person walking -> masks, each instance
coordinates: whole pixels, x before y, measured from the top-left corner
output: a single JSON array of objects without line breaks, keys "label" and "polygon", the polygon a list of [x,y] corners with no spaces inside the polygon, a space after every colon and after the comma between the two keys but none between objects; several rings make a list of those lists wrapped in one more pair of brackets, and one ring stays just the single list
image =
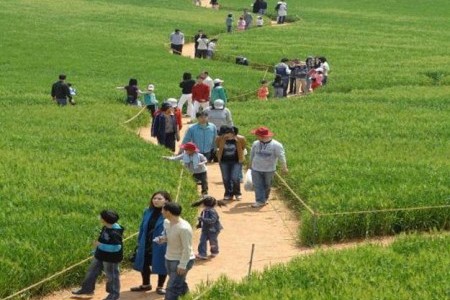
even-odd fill
[{"label": "person walking", "polygon": [[69,103],[74,104],[72,102],[72,97],[68,84],[65,83],[66,78],[66,74],[60,74],[59,76],[59,80],[52,85],[51,92],[52,99],[59,105],[57,106],[66,106],[67,104],[67,99],[69,99]]},{"label": "person walking", "polygon": [[208,115],[208,120],[215,125],[218,130],[224,125],[231,126],[233,126],[233,122],[231,112],[229,109],[224,106],[224,101],[220,99],[218,99],[214,101],[213,105],[209,107],[204,110]]},{"label": "person walking", "polygon": [[201,183],[201,194],[205,196],[208,192],[207,170],[206,166],[207,160],[205,156],[199,152],[198,146],[191,142],[181,145],[180,148],[183,152],[181,154],[173,156],[163,156],[163,158],[169,160],[173,161],[177,160],[181,160],[186,168],[191,172],[193,176],[196,181]]},{"label": "person walking", "polygon": [[194,37],[194,49],[195,53],[194,54],[195,58],[199,58],[198,47],[199,43],[198,40],[202,37],[208,38],[207,37],[207,36],[204,32],[203,34],[203,30],[198,30],[198,32]]},{"label": "person walking", "polygon": [[164,263],[164,256],[166,252],[166,244],[158,244],[152,240],[163,234],[164,228],[164,218],[162,215],[162,208],[165,203],[172,201],[169,193],[165,191],[156,191],[150,198],[149,205],[144,211],[141,223],[139,228],[139,232],[137,240],[138,244],[136,251],[135,260],[133,264],[133,269],[141,272],[142,280],[142,284],[136,287],[132,287],[129,291],[136,292],[143,292],[152,290],[152,286],[150,283],[150,278],[151,274],[158,274],[158,280],[156,294],[165,295],[164,284],[168,274]]},{"label": "person walking", "polygon": [[233,15],[231,13],[229,14],[228,14],[226,19],[225,22],[227,30],[227,33],[231,33],[232,31],[232,29],[234,21]]},{"label": "person walking", "polygon": [[288,171],[284,148],[282,144],[272,138],[274,134],[266,127],[260,127],[250,132],[258,138],[252,145],[250,155],[251,176],[255,191],[255,203],[251,205],[254,208],[258,208],[266,205],[269,198],[271,188],[273,179],[275,173],[278,160],[280,161],[283,173],[287,175]]},{"label": "person walking", "polygon": [[195,255],[196,258],[202,260],[208,260],[207,251],[207,244],[209,240],[211,258],[216,257],[219,253],[219,249],[218,236],[220,232],[223,228],[220,222],[220,218],[216,210],[215,211],[215,206],[226,206],[226,203],[220,200],[219,201],[214,198],[210,196],[206,196],[191,205],[193,207],[197,207],[201,205],[204,207],[198,219],[198,223],[196,227],[201,230],[201,234],[200,239],[198,246],[198,254]]},{"label": "person walking", "polygon": [[210,100],[210,105],[213,105],[215,100],[219,99],[223,100],[225,105],[227,104],[227,100],[228,98],[227,93],[224,87],[223,88],[223,83],[224,81],[218,78],[217,78],[213,80],[214,85],[212,89]]},{"label": "person walking", "polygon": [[182,53],[183,46],[185,42],[185,38],[183,33],[178,29],[175,29],[175,31],[171,33],[170,38],[171,47],[173,54],[177,55],[181,55]]},{"label": "person walking", "polygon": [[204,83],[205,76],[200,74],[197,78],[197,82],[196,83],[192,88],[193,112],[192,110],[192,112],[191,119],[195,119],[196,113],[208,107],[209,105],[210,93],[210,89],[208,85]]},{"label": "person walking", "polygon": [[152,125],[151,132],[151,136],[157,138],[158,144],[162,145],[174,152],[175,148],[176,141],[179,141],[180,137],[177,123],[176,118],[174,114],[172,105],[168,102],[164,102],[161,107],[160,112],[156,114]]},{"label": "person walking", "polygon": [[155,88],[153,84],[149,84],[145,93],[144,91],[144,104],[147,108],[150,114],[152,119],[153,119],[158,106],[158,102],[154,91]]},{"label": "person walking", "polygon": [[158,243],[167,243],[167,250],[165,256],[165,263],[167,271],[168,271],[169,279],[166,289],[165,300],[176,300],[189,292],[189,288],[186,279],[188,271],[193,267],[195,259],[192,244],[192,228],[190,224],[181,217],[182,208],[178,203],[172,202],[167,202],[162,209],[162,214],[166,220],[164,224],[165,231],[165,235],[158,239]]},{"label": "person walking", "polygon": [[131,78],[129,81],[128,85],[124,86],[117,87],[117,89],[125,90],[126,92],[126,104],[131,105],[137,105],[139,104],[138,97],[140,93],[142,93],[138,87],[138,83],[137,79]]},{"label": "person walking", "polygon": [[208,48],[209,40],[206,35],[201,35],[197,40],[197,58],[207,59],[207,52]]},{"label": "person walking", "polygon": [[240,182],[242,167],[244,160],[244,154],[246,147],[246,139],[242,136],[237,136],[232,126],[225,125],[221,127],[220,126],[219,135],[216,139],[217,151],[217,158],[219,162],[225,192],[224,193],[224,200],[232,200],[234,196],[237,201],[242,200],[241,188],[240,187]]},{"label": "person walking", "polygon": [[182,141],[182,144],[185,144],[189,142],[196,144],[202,154],[210,161],[215,150],[216,149],[215,140],[217,136],[217,130],[216,126],[212,123],[208,121],[208,112],[203,111],[196,114],[198,123],[195,124],[189,127]]},{"label": "person walking", "polygon": [[287,3],[284,1],[286,0],[282,0],[278,2],[277,7],[278,7],[277,12],[277,17],[278,15],[277,22],[279,24],[284,24],[287,14]]},{"label": "person walking", "polygon": [[280,62],[276,65],[275,66],[275,74],[281,76],[281,78],[283,85],[283,97],[287,97],[287,93],[289,82],[290,75],[291,71],[288,65],[289,59],[287,58],[282,58]]},{"label": "person walking", "polygon": [[186,114],[191,117],[193,116],[192,90],[192,89],[196,82],[192,78],[192,77],[191,73],[187,72],[186,71],[183,75],[183,79],[180,83],[179,86],[182,90],[182,94],[178,102],[178,107],[181,111],[185,103],[187,102],[186,107],[187,105]]},{"label": "person walking", "polygon": [[243,17],[245,22],[245,30],[248,30],[251,26],[253,20],[253,16],[249,13],[247,9],[244,9],[243,13]]},{"label": "person walking", "polygon": [[182,115],[181,111],[178,107],[178,103],[177,99],[173,98],[168,98],[167,101],[171,106],[172,107],[172,111],[175,117],[179,133],[180,133],[183,126],[182,121]]},{"label": "person walking", "polygon": [[117,223],[119,216],[115,211],[109,210],[103,210],[99,216],[103,227],[97,240],[93,243],[95,247],[94,257],[90,265],[80,289],[72,292],[73,295],[78,296],[92,296],[94,293],[96,280],[104,270],[106,277],[106,291],[109,295],[104,300],[117,300],[120,296],[120,278],[119,265],[123,258],[123,235],[124,229],[121,225]]}]

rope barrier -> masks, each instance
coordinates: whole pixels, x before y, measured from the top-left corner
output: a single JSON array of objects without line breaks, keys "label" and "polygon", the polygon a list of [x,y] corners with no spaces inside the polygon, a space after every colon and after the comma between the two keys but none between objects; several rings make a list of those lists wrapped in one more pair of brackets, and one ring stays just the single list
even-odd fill
[{"label": "rope barrier", "polygon": [[137,114],[128,120],[122,123],[125,124],[126,124],[130,122],[139,116],[143,111],[147,109],[148,108],[144,106]]},{"label": "rope barrier", "polygon": [[276,173],[275,173],[277,177],[285,186],[298,201],[313,215],[316,215],[316,212],[301,199],[295,192],[279,174],[277,171]]},{"label": "rope barrier", "polygon": [[365,214],[373,213],[392,212],[406,211],[423,210],[433,209],[444,208],[450,208],[450,205],[439,205],[437,206],[426,206],[420,207],[400,208],[382,209],[376,210],[356,211],[344,212],[324,213],[322,213],[318,212],[317,215],[321,217],[324,216],[335,216],[344,215]]}]

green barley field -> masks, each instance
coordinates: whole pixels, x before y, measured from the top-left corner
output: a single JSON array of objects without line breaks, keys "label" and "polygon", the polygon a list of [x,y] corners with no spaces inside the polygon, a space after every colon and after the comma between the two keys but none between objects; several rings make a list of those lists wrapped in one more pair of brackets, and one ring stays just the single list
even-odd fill
[{"label": "green barley field", "polygon": [[[114,89],[137,77],[141,88],[154,82],[158,98],[179,97],[178,83],[186,70],[196,74],[205,68],[214,76],[224,79],[231,98],[230,107],[242,133],[252,140],[248,130],[260,125],[269,125],[286,147],[290,170],[286,181],[317,212],[326,213],[450,204],[450,110],[449,1],[326,1],[306,4],[289,0],[289,12],[295,23],[275,28],[266,27],[229,35],[223,34],[225,15],[230,11],[237,17],[244,4],[237,0],[223,0],[223,10],[214,11],[193,7],[190,0],[171,1],[117,0],[110,1],[2,0],[0,4],[0,23],[2,30],[0,48],[0,161],[0,298],[13,293],[89,256],[91,240],[96,237],[99,227],[97,215],[102,208],[118,209],[128,237],[135,232],[149,195],[156,190],[165,189],[176,195],[181,167],[159,160],[167,151],[141,141],[131,130],[149,121],[145,115],[124,127],[122,123],[138,111],[123,105],[123,93]],[[449,229],[449,208],[404,212],[321,217],[315,220],[286,192],[301,219],[299,242],[309,244],[396,233],[405,230]],[[310,54],[327,56],[332,69],[329,86],[306,98],[260,103],[248,93],[257,89],[260,78],[272,79],[271,73],[232,64],[236,55],[245,55],[252,64],[273,65],[282,57],[303,58]],[[218,60],[199,61],[171,55],[167,47],[168,35],[177,27],[190,37],[200,28],[219,37]],[[77,88],[77,107],[58,108],[50,101],[50,87],[60,73],[66,73],[69,81]],[[78,282],[84,271],[81,267],[49,284],[34,290],[32,294],[42,293]],[[184,175],[179,201],[186,204],[195,198],[195,184]],[[357,250],[354,259],[370,256],[370,251]],[[194,212],[188,209],[185,217],[192,220]],[[417,269],[426,266],[418,260]],[[423,243],[413,238],[410,244]]]}]

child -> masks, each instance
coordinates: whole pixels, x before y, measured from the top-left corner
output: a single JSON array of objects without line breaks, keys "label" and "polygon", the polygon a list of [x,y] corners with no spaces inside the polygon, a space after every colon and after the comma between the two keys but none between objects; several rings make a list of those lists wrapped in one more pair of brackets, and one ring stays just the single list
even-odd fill
[{"label": "child", "polygon": [[153,84],[149,84],[147,90],[148,91],[144,93],[144,103],[146,106],[153,119],[154,117],[155,112],[157,109],[158,105],[158,101],[156,100],[156,96],[154,92],[154,86]]},{"label": "child", "polygon": [[237,25],[237,29],[238,31],[242,31],[246,29],[246,21],[245,21],[243,16],[241,16],[238,21]]},{"label": "child", "polygon": [[219,253],[218,235],[223,228],[220,222],[218,214],[214,207],[218,205],[219,207],[227,205],[221,200],[217,201],[214,197],[207,196],[192,204],[192,207],[196,207],[203,204],[204,208],[201,213],[200,217],[198,217],[198,221],[197,228],[201,228],[201,235],[198,247],[198,253],[196,256],[197,259],[205,260],[208,259],[207,254],[207,243],[209,240],[211,256],[212,258],[216,257]]},{"label": "child", "polygon": [[230,33],[232,32],[232,25],[234,21],[233,16],[230,12],[230,15],[229,13],[226,19],[227,32]]},{"label": "child", "polygon": [[111,300],[117,300],[120,296],[119,264],[123,258],[123,248],[122,239],[124,228],[117,223],[119,216],[116,212],[109,210],[103,210],[100,214],[100,219],[103,226],[98,239],[94,242],[95,250],[95,254],[84,280],[80,289],[71,293],[75,295],[93,295],[95,288],[96,279],[104,270],[107,280],[106,285],[106,290],[109,294],[106,299]]},{"label": "child", "polygon": [[274,97],[277,98],[282,98],[284,94],[284,86],[281,75],[280,74],[276,74],[275,78],[272,84],[272,85],[274,89]]},{"label": "child", "polygon": [[264,23],[264,21],[262,17],[263,16],[258,16],[256,22],[257,27],[262,27]]},{"label": "child", "polygon": [[206,195],[208,192],[207,169],[206,167],[207,159],[203,154],[199,153],[198,147],[193,142],[189,142],[180,146],[180,148],[184,150],[183,153],[176,156],[166,157],[168,156],[163,156],[164,159],[173,160],[182,160],[185,166],[193,175],[196,180],[201,182],[201,191],[202,195]]},{"label": "child", "polygon": [[207,57],[208,59],[212,59],[213,56],[215,51],[217,41],[219,40],[215,39],[211,39],[209,43],[208,44],[207,53]]},{"label": "child", "polygon": [[258,99],[261,100],[266,100],[268,99],[269,91],[267,84],[267,80],[262,80],[261,82],[261,86],[258,90]]},{"label": "child", "polygon": [[311,87],[311,91],[316,89],[322,86],[323,74],[323,70],[322,68],[318,68],[316,69],[312,69],[315,71],[311,72],[311,78],[312,82]]},{"label": "child", "polygon": [[69,99],[69,103],[72,105],[75,105],[76,103],[74,99],[73,98],[76,94],[76,90],[72,85],[71,83],[67,83],[67,85],[69,88],[69,92],[72,97]]}]

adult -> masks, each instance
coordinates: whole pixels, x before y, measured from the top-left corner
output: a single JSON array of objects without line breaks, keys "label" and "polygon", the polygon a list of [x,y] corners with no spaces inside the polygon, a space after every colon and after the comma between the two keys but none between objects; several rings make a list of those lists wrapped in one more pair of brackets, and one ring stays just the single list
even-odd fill
[{"label": "adult", "polygon": [[65,81],[66,79],[66,75],[64,74],[60,74],[59,76],[59,80],[52,85],[51,94],[52,98],[59,106],[63,106],[67,105],[67,99],[69,99],[69,101],[72,105],[72,95],[71,95],[69,87]]},{"label": "adult", "polygon": [[243,17],[245,22],[245,30],[249,29],[251,26],[253,20],[253,16],[249,13],[247,9],[244,9],[243,13]]},{"label": "adult", "polygon": [[165,300],[176,300],[190,291],[186,282],[186,277],[188,272],[193,266],[195,258],[192,245],[192,228],[188,221],[181,218],[182,208],[178,203],[172,202],[167,202],[162,209],[162,214],[166,220],[164,224],[165,232],[165,237],[159,240],[167,243],[167,250],[165,256],[165,263],[169,278],[166,290]]},{"label": "adult", "polygon": [[216,139],[217,149],[217,158],[219,162],[225,192],[224,193],[224,200],[231,200],[234,196],[237,201],[242,200],[242,197],[240,185],[240,181],[242,168],[242,164],[244,160],[244,154],[246,147],[246,139],[242,136],[237,136],[232,126],[225,125],[221,127],[220,126],[219,135]]},{"label": "adult", "polygon": [[198,32],[194,37],[194,48],[195,52],[194,55],[197,59],[199,57],[198,50],[198,44],[199,46],[198,40],[202,37],[208,38],[207,37],[207,35],[203,33],[203,31],[202,30],[198,30]]},{"label": "adult", "polygon": [[183,79],[180,83],[179,86],[182,90],[182,94],[179,100],[178,104],[178,108],[181,110],[186,102],[187,102],[187,106],[186,113],[188,116],[192,117],[193,113],[192,92],[192,88],[195,84],[195,80],[192,79],[192,77],[191,73],[185,72],[183,75]]},{"label": "adult", "polygon": [[217,10],[219,9],[219,5],[218,0],[211,0],[210,3],[213,9],[217,9]]},{"label": "adult", "polygon": [[296,93],[300,93],[305,94],[308,92],[307,81],[308,68],[305,62],[303,61],[299,61],[299,63],[296,69],[295,68],[296,88],[297,88]]},{"label": "adult", "polygon": [[289,77],[289,94],[297,94],[296,75],[297,71],[299,68],[299,63],[300,63],[299,59],[294,59],[290,62],[289,66],[290,72],[291,70]]},{"label": "adult", "polygon": [[259,13],[261,5],[261,0],[255,0],[255,2],[253,4],[252,8],[252,12],[256,14]]},{"label": "adult", "polygon": [[269,197],[273,179],[275,173],[278,160],[281,162],[283,173],[287,174],[288,170],[286,160],[284,147],[281,143],[271,138],[275,135],[266,127],[260,127],[250,132],[258,138],[252,145],[250,155],[250,161],[252,180],[255,191],[255,202],[251,207],[258,208],[267,204]]},{"label": "adult", "polygon": [[174,152],[175,150],[175,143],[180,139],[179,134],[176,118],[173,111],[172,105],[168,102],[164,102],[161,107],[160,111],[153,120],[151,131],[151,136],[156,137],[159,145],[160,144]]},{"label": "adult", "polygon": [[279,76],[280,74],[283,85],[283,96],[286,97],[287,95],[287,91],[289,82],[289,78],[291,71],[288,65],[289,59],[285,58],[282,58],[280,62],[276,65],[275,66],[275,74]]},{"label": "adult", "polygon": [[205,70],[200,74],[203,78],[203,83],[207,84],[209,86],[210,90],[210,96],[212,92],[213,87],[214,89],[214,84],[213,80],[210,76],[208,71]]},{"label": "adult", "polygon": [[260,6],[259,13],[261,15],[265,15],[267,10],[267,2],[265,0],[261,0],[260,2]]},{"label": "adult", "polygon": [[178,29],[175,29],[175,31],[171,33],[170,38],[171,47],[173,54],[177,55],[181,55],[182,53],[183,46],[185,42],[185,38],[183,33]]},{"label": "adult", "polygon": [[192,94],[193,108],[192,112],[191,119],[195,119],[195,114],[201,110],[205,109],[209,106],[210,90],[209,86],[203,82],[205,78],[204,75],[199,75],[195,84],[192,88]]},{"label": "adult", "polygon": [[330,70],[330,67],[328,63],[326,58],[322,56],[323,57],[319,57],[323,71],[323,76],[322,85],[326,85],[328,80],[328,74]]},{"label": "adult", "polygon": [[129,81],[128,85],[121,87],[117,87],[117,89],[122,89],[126,91],[126,104],[131,105],[138,105],[138,98],[140,91],[138,87],[138,84],[137,79],[131,78]]},{"label": "adult", "polygon": [[199,148],[199,152],[205,156],[209,162],[210,161],[216,148],[215,144],[215,140],[217,136],[217,130],[216,126],[212,123],[208,121],[208,112],[203,111],[196,114],[197,121],[199,122],[189,127],[182,141],[182,145],[190,142],[194,143]]},{"label": "adult", "polygon": [[156,292],[161,295],[165,294],[164,285],[167,275],[167,271],[164,262],[164,258],[166,251],[166,245],[154,242],[154,239],[162,235],[164,231],[164,218],[162,215],[162,208],[165,203],[172,201],[169,193],[165,191],[158,191],[151,196],[148,206],[144,211],[141,223],[139,228],[139,232],[137,240],[138,244],[133,268],[141,273],[142,279],[142,284],[136,287],[132,287],[131,291],[136,292],[153,290],[150,281],[150,274],[158,274],[158,280]]},{"label": "adult", "polygon": [[178,129],[179,133],[180,132],[183,126],[182,121],[182,115],[181,111],[178,107],[178,103],[177,99],[173,98],[168,98],[167,101],[171,106],[175,117]]},{"label": "adult", "polygon": [[213,105],[214,101],[218,99],[219,99],[223,100],[225,105],[227,104],[227,100],[228,98],[227,93],[224,87],[223,88],[223,83],[224,81],[218,78],[215,78],[213,82],[214,84],[213,88],[211,92],[210,103],[210,105]]},{"label": "adult", "polygon": [[224,125],[231,126],[233,126],[233,124],[231,112],[228,108],[225,107],[224,102],[223,100],[219,99],[218,99],[214,101],[213,105],[205,109],[204,111],[208,113],[208,120],[215,125],[218,130]]},{"label": "adult", "polygon": [[306,89],[308,93],[311,89],[312,79],[309,75],[312,70],[315,69],[315,58],[312,56],[308,56],[305,61],[307,67],[308,73],[308,74],[306,77],[306,82],[307,86]]},{"label": "adult", "polygon": [[287,3],[284,1],[286,0],[282,0],[278,2],[277,7],[277,23],[280,24],[284,24],[287,14]]},{"label": "adult", "polygon": [[207,59],[207,52],[208,48],[209,40],[206,36],[207,35],[202,35],[204,36],[200,36],[197,40],[197,49],[196,47],[197,53],[197,58]]}]

